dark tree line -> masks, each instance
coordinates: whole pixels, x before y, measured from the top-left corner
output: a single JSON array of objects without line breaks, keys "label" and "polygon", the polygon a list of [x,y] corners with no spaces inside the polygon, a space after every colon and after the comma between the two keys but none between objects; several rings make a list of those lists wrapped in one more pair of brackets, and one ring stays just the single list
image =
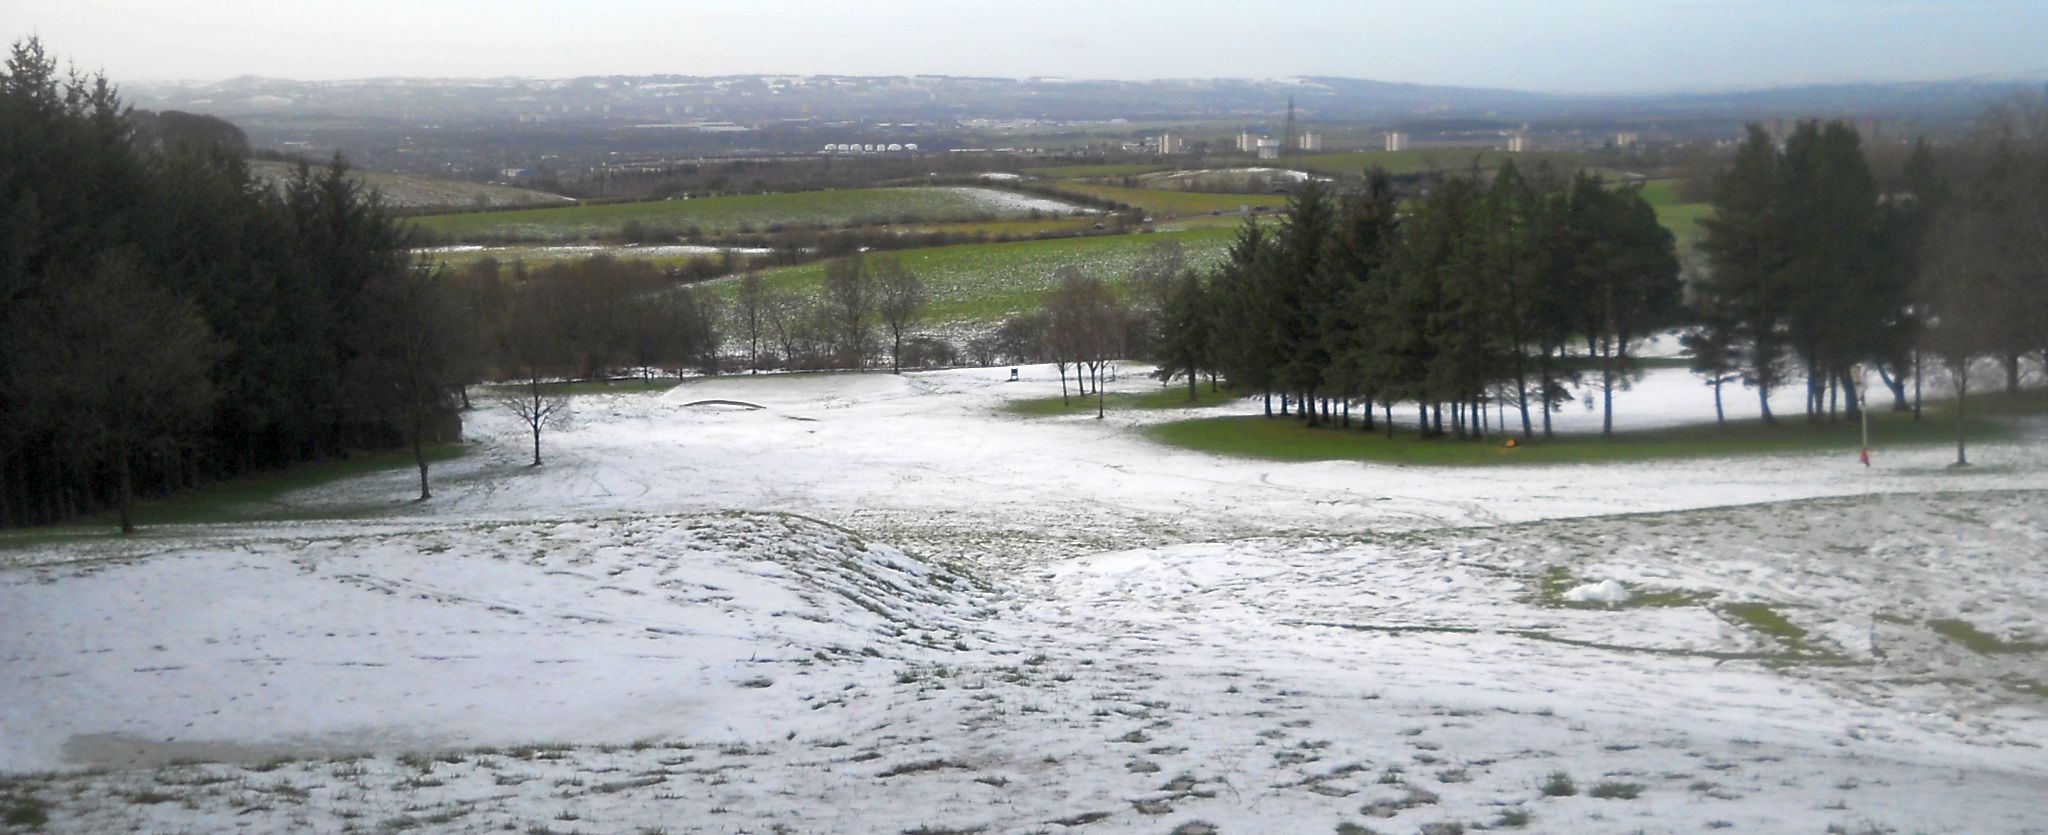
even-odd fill
[{"label": "dark tree line", "polygon": [[691,279],[684,269],[660,267],[646,261],[598,256],[585,259],[550,262],[531,270],[521,261],[508,266],[488,257],[457,269],[437,271],[451,373],[445,378],[468,407],[468,383],[501,382],[494,401],[513,412],[532,430],[534,466],[542,464],[541,432],[568,416],[567,385],[575,380],[605,385],[622,376],[652,377],[694,370],[712,375],[719,372],[725,313],[715,293],[686,285]]},{"label": "dark tree line", "polygon": [[416,384],[418,375],[439,373],[429,352],[441,333],[412,327],[408,318],[436,316],[410,285],[423,280],[408,259],[402,234],[376,199],[352,184],[339,160],[322,169],[303,168],[281,192],[251,179],[239,130],[203,116],[133,113],[105,78],[62,73],[32,38],[14,45],[0,74],[0,438],[0,527],[51,523],[108,508],[126,509],[133,494],[156,494],[361,448],[400,445],[446,430],[446,388]]},{"label": "dark tree line", "polygon": [[1971,140],[1940,150],[1917,142],[1887,188],[1873,172],[1855,132],[1844,123],[1803,122],[1781,145],[1754,125],[1731,166],[1717,180],[1714,218],[1705,223],[1711,274],[1699,285],[1693,307],[1695,368],[1712,382],[1739,380],[1756,388],[1766,421],[1774,421],[1769,397],[1796,374],[1805,378],[1804,413],[1812,424],[1859,415],[1859,369],[1874,369],[1892,396],[1892,409],[1920,414],[1920,383],[1929,354],[1949,373],[1958,398],[1958,464],[1965,462],[1961,432],[1969,369],[1983,359],[2001,367],[2007,392],[2020,389],[2023,357],[2048,359],[2048,184],[2048,114],[2037,100],[2016,100],[1992,109]]},{"label": "dark tree line", "polygon": [[[1765,422],[1775,422],[1770,397],[1798,370],[1806,380],[1804,411],[1817,424],[1838,412],[1854,418],[1859,410],[1856,367],[1875,364],[1904,409],[1904,382],[1912,373],[1913,324],[1908,290],[1916,245],[1929,203],[1915,199],[1884,200],[1854,130],[1842,122],[1823,123],[1802,122],[1781,148],[1760,127],[1752,126],[1733,163],[1717,180],[1714,217],[1703,223],[1707,233],[1702,246],[1712,269],[1698,287],[1692,314],[1702,327],[1693,340],[1697,370],[1714,380],[1732,374],[1756,389]],[[1908,163],[1908,171],[1924,168],[1924,161]]]},{"label": "dark tree line", "polygon": [[1514,408],[1525,438],[1535,432],[1533,415],[1542,415],[1542,432],[1550,434],[1549,414],[1570,399],[1568,384],[1589,361],[1612,429],[1612,394],[1640,374],[1632,351],[1642,339],[1677,320],[1681,290],[1672,240],[1635,189],[1613,187],[1590,174],[1563,181],[1545,166],[1526,177],[1510,162],[1488,180],[1476,172],[1439,179],[1425,191],[1402,197],[1383,173],[1371,172],[1359,188],[1335,195],[1312,183],[1293,196],[1277,224],[1243,226],[1223,268],[1209,275],[1184,275],[1175,283],[1162,318],[1163,375],[1192,378],[1204,372],[1223,376],[1242,391],[1263,394],[1268,414],[1291,415],[1311,425],[1352,426],[1355,408],[1365,431],[1391,427],[1394,404],[1414,403],[1423,434],[1484,438],[1488,403]]},{"label": "dark tree line", "polygon": [[1167,341],[1178,332],[1169,325],[1180,282],[1192,279],[1185,250],[1174,240],[1155,241],[1119,286],[1077,267],[1065,267],[1054,276],[1055,286],[1045,294],[1035,310],[1009,318],[995,332],[971,339],[967,347],[971,359],[986,366],[1000,359],[1015,362],[1051,362],[1061,376],[1063,400],[1071,405],[1074,398],[1095,394],[1099,418],[1103,414],[1105,397],[1102,383],[1115,375],[1115,363],[1123,358],[1158,357],[1170,348]]},{"label": "dark tree line", "polygon": [[596,256],[583,259],[551,261],[530,269],[523,261],[508,265],[486,258],[446,272],[451,294],[457,298],[461,321],[452,328],[474,335],[463,347],[464,382],[530,378],[536,368],[547,381],[585,380],[602,383],[623,375],[647,377],[688,369],[718,373],[723,310],[715,293],[687,286],[686,274],[643,260]]},{"label": "dark tree line", "polygon": [[559,417],[560,382],[689,367],[716,372],[723,314],[713,294],[684,288],[690,271],[602,258],[528,268],[483,261],[456,271],[412,259],[407,233],[375,195],[362,190],[339,157],[321,169],[305,166],[280,190],[250,176],[242,132],[209,117],[132,112],[103,77],[63,76],[33,39],[15,45],[0,80],[0,356],[0,527],[46,524],[114,508],[131,529],[130,499],[367,449],[410,446],[420,471],[420,499],[430,497],[426,446],[456,439],[471,383],[510,379],[526,385],[539,462],[538,431]]},{"label": "dark tree line", "polygon": [[1908,325],[1917,333],[1915,363],[1922,352],[1947,372],[1956,394],[1957,466],[1967,464],[1964,430],[1970,371],[1981,360],[1991,360],[2000,368],[2007,392],[2017,391],[2022,383],[2022,359],[2031,356],[2048,369],[2048,106],[2039,98],[2022,98],[1992,108],[1969,143],[1950,152],[1961,164],[1947,166],[1947,176],[1924,147],[1908,170],[1917,184],[1914,206],[1918,251],[1908,292],[1914,305]]},{"label": "dark tree line", "polygon": [[920,334],[931,296],[925,283],[893,256],[853,255],[826,262],[820,294],[812,296],[770,288],[758,274],[746,274],[736,286],[729,317],[731,339],[743,352],[750,372],[768,368],[809,369],[862,369],[872,366],[886,345],[892,370],[955,364],[959,355],[949,342]]}]

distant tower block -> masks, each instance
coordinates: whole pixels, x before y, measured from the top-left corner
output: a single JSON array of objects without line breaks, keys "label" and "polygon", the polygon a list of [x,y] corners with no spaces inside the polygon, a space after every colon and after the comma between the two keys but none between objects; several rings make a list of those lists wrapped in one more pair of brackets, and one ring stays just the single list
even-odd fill
[{"label": "distant tower block", "polygon": [[1284,141],[1283,148],[1291,149],[1297,146],[1299,134],[1294,96],[1288,96]]},{"label": "distant tower block", "polygon": [[1404,132],[1388,132],[1385,136],[1385,151],[1396,152],[1406,150],[1409,144],[1409,136]]},{"label": "distant tower block", "polygon": [[1323,150],[1323,142],[1321,134],[1307,133],[1300,136],[1298,142],[1298,150],[1309,152],[1318,152]]},{"label": "distant tower block", "polygon": [[1261,137],[1256,141],[1255,150],[1258,159],[1265,160],[1271,160],[1278,159],[1281,153],[1282,143],[1279,139]]},{"label": "distant tower block", "polygon": [[1508,137],[1507,150],[1511,153],[1521,153],[1525,151],[1527,143],[1525,135],[1515,134]]},{"label": "distant tower block", "polygon": [[1614,144],[1616,147],[1623,148],[1631,147],[1638,144],[1640,138],[1638,133],[1632,131],[1618,132],[1614,138]]},{"label": "distant tower block", "polygon": [[1177,154],[1184,151],[1184,141],[1182,137],[1171,134],[1162,134],[1157,141],[1159,153],[1164,154]]},{"label": "distant tower block", "polygon": [[1241,152],[1254,152],[1256,148],[1257,137],[1248,131],[1239,133],[1237,140],[1237,149]]}]

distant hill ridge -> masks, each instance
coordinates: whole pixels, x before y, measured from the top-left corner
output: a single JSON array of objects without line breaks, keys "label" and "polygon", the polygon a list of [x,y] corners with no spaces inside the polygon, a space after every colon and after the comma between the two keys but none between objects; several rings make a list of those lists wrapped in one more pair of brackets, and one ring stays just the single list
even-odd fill
[{"label": "distant hill ridge", "polygon": [[663,124],[782,119],[954,120],[959,119],[1105,119],[1269,118],[1283,111],[1291,95],[1305,116],[1318,119],[1407,118],[1423,115],[1483,115],[1502,119],[1660,112],[1693,116],[1750,114],[1761,117],[1827,112],[1863,116],[1946,116],[1976,111],[1989,98],[2041,87],[2036,80],[1969,80],[1798,86],[1746,91],[1629,96],[1578,96],[1316,76],[1260,79],[1177,79],[1138,81],[1050,78],[1013,79],[946,76],[738,75],[732,76],[643,75],[540,79],[508,78],[472,79],[390,78],[312,82],[247,76],[216,82],[129,83],[124,88],[139,106],[225,115],[302,115],[457,124],[531,121]]}]

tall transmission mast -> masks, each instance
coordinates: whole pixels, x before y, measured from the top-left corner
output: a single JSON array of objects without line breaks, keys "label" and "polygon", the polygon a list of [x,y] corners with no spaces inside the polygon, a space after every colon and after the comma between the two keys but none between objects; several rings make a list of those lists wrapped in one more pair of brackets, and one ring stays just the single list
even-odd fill
[{"label": "tall transmission mast", "polygon": [[1290,154],[1294,152],[1298,143],[1298,127],[1294,97],[1291,94],[1288,98],[1284,142],[1281,150],[1281,154]]}]

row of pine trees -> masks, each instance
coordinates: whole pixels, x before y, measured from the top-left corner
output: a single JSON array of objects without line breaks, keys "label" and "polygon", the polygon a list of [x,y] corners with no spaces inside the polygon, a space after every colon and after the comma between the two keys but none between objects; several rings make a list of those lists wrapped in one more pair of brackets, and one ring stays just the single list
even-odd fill
[{"label": "row of pine trees", "polygon": [[1489,429],[1550,437],[1551,414],[1579,393],[1600,405],[1604,434],[1614,430],[1613,395],[1641,376],[1641,341],[1662,332],[1680,333],[1693,367],[1714,389],[1718,420],[1724,383],[1754,388],[1766,423],[1776,423],[1771,399],[1799,380],[1809,422],[1857,417],[1863,370],[1874,370],[1902,411],[1932,357],[1961,395],[1975,363],[1995,360],[2010,391],[2020,388],[2024,357],[2048,363],[2048,109],[2029,101],[1993,108],[1972,140],[1938,154],[1918,142],[1889,188],[1881,188],[1856,132],[1843,122],[1805,121],[1781,141],[1753,126],[1713,185],[1714,216],[1704,221],[1699,263],[1687,270],[1641,189],[1582,171],[1567,177],[1541,164],[1527,173],[1510,161],[1495,172],[1469,171],[1397,195],[1383,172],[1369,172],[1360,188],[1335,195],[1312,183],[1296,194],[1278,224],[1242,226],[1221,270],[1180,275],[1159,314],[1162,377],[1175,378],[1221,377],[1310,425],[1359,426],[1391,432],[1395,404],[1413,404],[1421,434],[1484,439]]},{"label": "row of pine trees", "polygon": [[1550,414],[1572,398],[1566,384],[1590,373],[1604,403],[1606,429],[1612,430],[1612,395],[1640,372],[1633,352],[1644,339],[1681,319],[1679,265],[1672,238],[1636,188],[1616,188],[1590,172],[1566,179],[1543,165],[1525,176],[1511,161],[1489,179],[1476,172],[1443,179],[1405,200],[1396,195],[1383,171],[1370,172],[1362,189],[1336,196],[1311,183],[1294,196],[1282,220],[1270,228],[1249,223],[1240,230],[1224,267],[1210,275],[1183,274],[1162,315],[1164,373],[1193,379],[1206,372],[1225,377],[1242,390],[1265,393],[1268,413],[1294,414],[1310,425],[1351,426],[1354,406],[1362,429],[1393,431],[1394,404],[1414,403],[1422,433],[1467,439],[1487,436],[1487,404],[1505,404],[1526,434],[1551,432]]},{"label": "row of pine trees", "polygon": [[207,117],[138,120],[104,78],[62,74],[32,38],[14,45],[0,76],[0,527],[51,523],[118,506],[126,517],[129,495],[165,492],[372,445],[394,445],[419,434],[447,389],[405,373],[439,334],[426,326],[401,229],[339,166],[302,171],[281,190],[251,179],[239,130]]}]

